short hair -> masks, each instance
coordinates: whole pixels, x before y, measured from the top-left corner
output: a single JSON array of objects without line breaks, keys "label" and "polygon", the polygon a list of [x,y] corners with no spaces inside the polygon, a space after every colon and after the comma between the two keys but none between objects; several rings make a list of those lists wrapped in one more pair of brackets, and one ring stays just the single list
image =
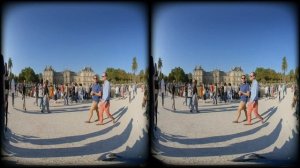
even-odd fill
[{"label": "short hair", "polygon": [[107,73],[105,72],[103,72],[103,75],[101,75],[107,77]]},{"label": "short hair", "polygon": [[254,75],[252,76],[256,76],[256,73],[254,72],[250,72]]},{"label": "short hair", "polygon": [[241,76],[241,77],[245,77],[246,79],[246,75],[244,74],[242,75]]}]

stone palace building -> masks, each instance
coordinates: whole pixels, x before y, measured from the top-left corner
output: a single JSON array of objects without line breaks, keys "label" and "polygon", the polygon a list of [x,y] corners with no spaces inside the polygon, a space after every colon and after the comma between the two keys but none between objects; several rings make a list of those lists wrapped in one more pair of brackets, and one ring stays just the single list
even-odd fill
[{"label": "stone palace building", "polygon": [[43,81],[48,80],[50,84],[71,84],[72,82],[76,82],[77,84],[81,84],[80,83],[84,86],[90,86],[93,82],[93,75],[95,75],[94,71],[89,67],[86,67],[77,73],[74,72],[69,70],[65,70],[62,72],[57,72],[51,67],[53,66],[46,66],[43,73]]},{"label": "stone palace building", "polygon": [[207,84],[218,83],[222,82],[227,84],[230,83],[231,83],[232,86],[236,86],[240,84],[241,82],[241,75],[245,74],[244,73],[241,67],[235,67],[233,68],[228,72],[227,73],[218,69],[216,69],[210,72],[203,70],[201,66],[196,66],[194,70],[193,71],[192,77],[193,81],[195,78],[198,82],[198,84]]}]

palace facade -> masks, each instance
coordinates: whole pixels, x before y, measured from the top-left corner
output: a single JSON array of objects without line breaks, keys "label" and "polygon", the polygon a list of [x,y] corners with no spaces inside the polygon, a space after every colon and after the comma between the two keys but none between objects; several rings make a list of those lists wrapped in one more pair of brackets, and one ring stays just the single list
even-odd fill
[{"label": "palace facade", "polygon": [[241,75],[245,74],[244,73],[241,67],[235,67],[233,68],[228,72],[227,73],[218,69],[208,72],[204,70],[201,66],[197,65],[193,71],[192,78],[193,80],[196,79],[198,84],[207,84],[218,83],[222,82],[227,84],[230,83],[231,83],[232,86],[236,86],[240,84],[241,82]]},{"label": "palace facade", "polygon": [[43,81],[48,80],[50,84],[71,84],[72,82],[76,82],[77,84],[81,84],[80,83],[84,86],[89,86],[93,83],[93,79],[92,78],[95,74],[91,67],[86,67],[77,73],[74,72],[69,70],[65,70],[61,72],[57,72],[51,67],[53,66],[46,66],[43,73]]}]

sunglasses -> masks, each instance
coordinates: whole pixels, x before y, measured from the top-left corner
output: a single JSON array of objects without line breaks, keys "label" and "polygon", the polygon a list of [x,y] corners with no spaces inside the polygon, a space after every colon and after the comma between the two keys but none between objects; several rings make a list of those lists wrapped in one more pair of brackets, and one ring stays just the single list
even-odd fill
[{"label": "sunglasses", "polygon": [[246,78],[242,78],[240,79],[244,79]]}]

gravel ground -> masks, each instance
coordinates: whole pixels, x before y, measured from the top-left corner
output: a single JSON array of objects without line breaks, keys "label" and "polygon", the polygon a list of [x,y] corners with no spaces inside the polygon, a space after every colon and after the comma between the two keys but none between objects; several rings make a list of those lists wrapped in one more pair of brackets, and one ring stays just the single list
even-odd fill
[{"label": "gravel ground", "polygon": [[[11,107],[11,96],[9,99],[8,130],[5,135],[6,140],[3,144],[2,154],[4,155],[3,159],[13,164],[20,165],[110,165],[142,165],[148,157],[148,142],[147,119],[143,116],[144,110],[141,105],[143,93],[138,88],[138,93],[131,103],[126,99],[115,99],[111,100],[111,112],[117,121],[114,125],[104,114],[104,125],[99,126],[95,123],[84,123],[88,118],[88,111],[91,103],[75,103],[65,107],[60,99],[59,103],[50,102],[50,109],[51,113],[41,113],[39,108],[34,104],[35,98],[26,98],[27,111],[22,110],[22,101],[20,96],[15,99],[15,107]],[[112,161],[104,161],[97,159],[105,153],[116,153],[119,157]],[[92,121],[97,118],[95,112]]]},{"label": "gravel ground", "polygon": [[[292,113],[296,110],[291,108],[292,94],[288,88],[288,93],[280,103],[277,99],[259,99],[259,112],[265,120],[264,124],[260,123],[252,114],[253,125],[245,127],[244,122],[235,124],[231,122],[235,119],[238,101],[229,104],[219,103],[216,107],[210,100],[205,103],[199,100],[199,107],[200,113],[190,113],[188,107],[182,104],[183,98],[176,97],[176,111],[171,110],[171,100],[169,95],[165,99],[165,106],[161,107],[161,96],[159,99],[158,128],[152,141],[154,145],[153,156],[164,163],[175,165],[260,165],[275,165],[287,166],[292,165],[297,158],[298,140],[298,122]],[[61,102],[57,103],[51,102],[50,108],[52,113],[41,113],[39,109],[35,104],[33,98],[27,98],[27,111],[22,111],[22,102],[20,97],[15,98],[15,107],[9,106],[9,121],[4,144],[2,151],[3,159],[14,165],[69,165],[73,166],[80,165],[126,165],[143,166],[148,157],[148,122],[143,114],[145,110],[141,106],[143,93],[138,89],[138,94],[130,104],[127,99],[112,99],[111,104],[111,112],[118,122],[114,124],[105,116],[105,125],[97,127],[96,122],[88,124],[84,122],[88,117],[87,113],[91,103],[73,104],[64,107]],[[108,153],[115,153],[120,157],[111,161],[103,161],[98,158]],[[244,120],[243,112],[239,120]],[[255,157],[254,153],[265,158]],[[92,120],[96,119],[95,113]]]},{"label": "gravel ground", "polygon": [[[163,108],[161,102],[161,97],[159,97],[158,118],[158,128],[155,132],[155,138],[153,141],[154,146],[153,153],[155,157],[165,163],[173,165],[245,165],[260,164],[264,165],[273,164],[286,166],[294,164],[297,159],[298,139],[298,122],[293,115],[294,110],[291,106],[292,100],[292,92],[288,88],[288,92],[284,99],[280,102],[276,99],[266,99],[264,98],[259,100],[259,112],[266,122],[263,125],[252,113],[252,121],[253,125],[249,126],[244,125],[245,122],[237,123],[231,123],[235,118],[238,105],[238,100],[229,104],[221,103],[213,106],[210,100],[205,103],[199,99],[199,107],[200,113],[191,113],[186,105],[183,105],[184,98],[176,97],[176,111],[172,110],[170,93],[165,99],[165,104]],[[244,156],[254,153],[265,158],[254,157],[250,162],[251,157]],[[239,120],[241,121],[245,119],[243,111]],[[238,162],[233,162],[233,160],[242,157]]]}]

